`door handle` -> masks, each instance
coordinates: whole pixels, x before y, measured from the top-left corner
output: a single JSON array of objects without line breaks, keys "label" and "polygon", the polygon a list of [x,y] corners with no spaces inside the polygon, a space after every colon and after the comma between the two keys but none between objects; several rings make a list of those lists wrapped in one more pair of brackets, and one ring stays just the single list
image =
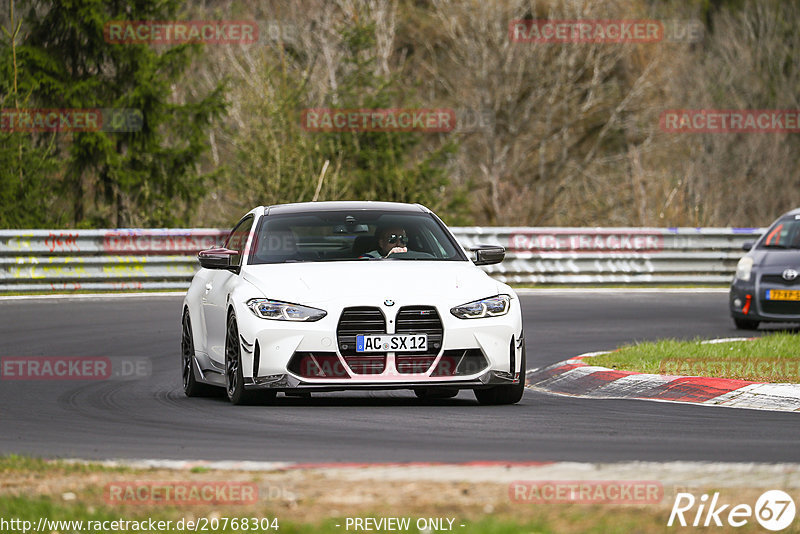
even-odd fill
[{"label": "door handle", "polygon": [[211,291],[212,289],[212,284],[210,283],[206,283],[205,286],[205,292],[207,293]]}]

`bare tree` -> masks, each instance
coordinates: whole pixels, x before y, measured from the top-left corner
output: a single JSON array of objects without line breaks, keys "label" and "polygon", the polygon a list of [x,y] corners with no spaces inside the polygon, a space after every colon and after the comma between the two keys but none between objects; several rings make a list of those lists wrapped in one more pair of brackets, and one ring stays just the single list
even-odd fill
[{"label": "bare tree", "polygon": [[[714,16],[707,46],[694,52],[692,68],[683,69],[672,81],[669,90],[674,102],[683,108],[755,110],[768,109],[800,110],[800,59],[796,51],[800,48],[800,6],[794,2],[767,1],[763,2],[748,1],[741,10],[723,9]],[[681,222],[694,225],[766,225],[780,213],[800,205],[800,143],[796,133],[766,133],[747,133],[681,134],[679,157],[673,158],[670,167],[682,180],[677,195],[682,199],[685,216]]]},{"label": "bare tree", "polygon": [[[525,0],[433,0],[429,3],[384,0],[270,1],[240,17],[284,27],[279,36],[263,35],[259,46],[209,47],[206,59],[197,69],[199,84],[211,86],[224,76],[230,78],[229,113],[225,126],[212,131],[213,167],[230,164],[232,154],[251,151],[252,163],[230,182],[222,181],[206,202],[219,214],[232,204],[349,196],[353,184],[342,176],[342,153],[331,152],[324,157],[310,157],[320,139],[297,128],[293,109],[337,103],[346,79],[357,63],[368,61],[375,74],[392,81],[397,92],[418,95],[422,107],[450,107],[488,120],[471,129],[427,137],[417,153],[435,150],[444,140],[455,139],[459,145],[448,166],[452,184],[470,190],[468,211],[476,224],[518,225],[754,225],[767,223],[775,214],[800,203],[797,173],[800,162],[797,134],[677,134],[660,131],[659,114],[666,109],[798,109],[800,7],[790,2],[750,0],[741,6],[709,8],[710,25],[702,43],[518,43],[509,39],[509,22],[518,19],[696,19],[703,14],[690,4],[661,4],[637,0],[613,0],[608,2]],[[345,46],[341,29],[356,21],[368,23],[374,33],[374,45],[355,54]],[[228,10],[228,4],[214,4],[215,8],[195,7],[206,15]],[[329,161],[323,180],[318,181],[325,161]]]},{"label": "bare tree", "polygon": [[607,217],[612,209],[631,202],[634,197],[626,169],[632,146],[638,152],[650,150],[652,129],[642,128],[641,116],[651,113],[648,102],[658,90],[656,71],[661,59],[658,51],[643,51],[634,44],[545,44],[514,42],[509,38],[509,22],[525,17],[558,19],[599,18],[632,18],[630,2],[591,3],[576,1],[541,4],[525,2],[464,2],[440,0],[434,3],[434,16],[443,33],[438,43],[429,43],[426,63],[431,93],[447,101],[478,110],[490,110],[496,118],[492,125],[465,137],[454,171],[456,179],[476,185],[473,199],[479,222],[493,224],[589,224]]}]

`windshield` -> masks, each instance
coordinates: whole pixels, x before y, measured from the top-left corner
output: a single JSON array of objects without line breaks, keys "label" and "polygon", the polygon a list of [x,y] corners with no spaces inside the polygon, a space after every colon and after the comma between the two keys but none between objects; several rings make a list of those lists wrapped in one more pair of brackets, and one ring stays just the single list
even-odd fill
[{"label": "windshield", "polygon": [[252,243],[249,264],[260,264],[302,262],[414,260],[419,261],[466,261],[467,259],[459,245],[433,216],[423,213],[415,214],[360,210],[355,212],[337,211],[283,215],[270,215],[262,217]]},{"label": "windshield", "polygon": [[767,232],[764,239],[760,243],[759,248],[772,248],[795,249],[800,248],[800,215],[782,218],[778,220]]}]

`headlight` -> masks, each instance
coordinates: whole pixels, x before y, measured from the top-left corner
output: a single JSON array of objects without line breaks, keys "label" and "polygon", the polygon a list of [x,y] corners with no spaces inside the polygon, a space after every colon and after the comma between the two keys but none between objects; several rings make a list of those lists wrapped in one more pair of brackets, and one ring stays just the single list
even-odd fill
[{"label": "headlight", "polygon": [[459,319],[471,319],[501,316],[507,314],[510,308],[510,304],[511,298],[505,294],[475,301],[451,308],[450,312]]},{"label": "headlight", "polygon": [[742,281],[749,281],[751,277],[752,268],[753,264],[753,258],[748,256],[743,256],[739,261],[737,265],[735,277]]},{"label": "headlight", "polygon": [[255,315],[261,318],[266,319],[286,321],[309,322],[313,322],[321,319],[327,315],[326,311],[310,307],[267,299],[258,298],[247,301],[247,305]]}]

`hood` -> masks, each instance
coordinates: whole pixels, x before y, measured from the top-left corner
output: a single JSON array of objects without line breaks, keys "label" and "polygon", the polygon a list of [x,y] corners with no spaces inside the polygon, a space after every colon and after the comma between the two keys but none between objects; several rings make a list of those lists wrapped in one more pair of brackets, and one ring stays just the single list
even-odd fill
[{"label": "hood", "polygon": [[774,269],[792,268],[800,270],[800,250],[796,249],[756,249],[753,254],[754,260],[754,265],[767,268]]},{"label": "hood", "polygon": [[301,304],[321,303],[345,297],[354,300],[372,300],[377,297],[408,301],[428,302],[437,300],[465,302],[497,294],[500,287],[496,281],[470,262],[440,261],[363,260],[355,262],[316,262],[244,266],[242,273],[244,278],[262,291],[265,297]]}]

